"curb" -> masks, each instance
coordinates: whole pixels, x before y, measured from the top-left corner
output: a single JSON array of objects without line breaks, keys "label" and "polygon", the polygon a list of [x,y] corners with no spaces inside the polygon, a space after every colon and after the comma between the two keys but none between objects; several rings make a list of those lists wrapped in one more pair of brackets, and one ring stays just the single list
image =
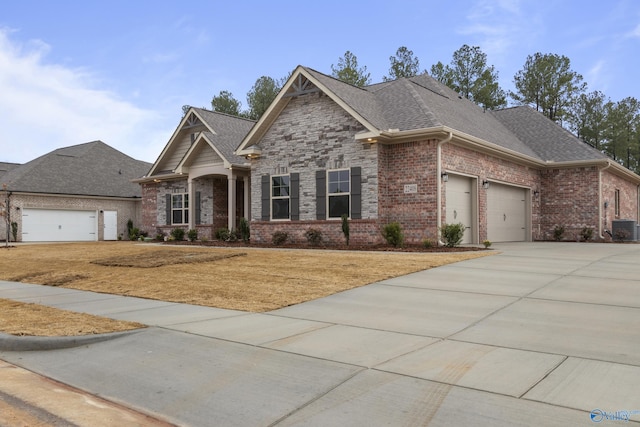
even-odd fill
[{"label": "curb", "polygon": [[128,331],[100,334],[76,336],[58,336],[54,337],[38,336],[19,336],[2,333],[0,333],[0,351],[43,351],[70,348],[111,340],[137,333],[145,328]]}]

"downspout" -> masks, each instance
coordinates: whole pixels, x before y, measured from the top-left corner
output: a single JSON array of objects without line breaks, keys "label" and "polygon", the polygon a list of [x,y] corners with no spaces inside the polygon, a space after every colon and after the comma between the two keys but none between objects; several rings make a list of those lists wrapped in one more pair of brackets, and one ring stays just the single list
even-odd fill
[{"label": "downspout", "polygon": [[447,137],[443,140],[439,141],[437,145],[436,160],[436,193],[437,212],[438,245],[443,246],[444,244],[440,237],[440,230],[442,223],[442,214],[441,210],[442,206],[442,198],[441,194],[442,188],[442,179],[441,175],[442,171],[441,158],[442,145],[451,141],[452,137],[452,132],[450,131]]},{"label": "downspout", "polygon": [[598,200],[599,230],[599,238],[604,240],[603,229],[603,218],[602,211],[603,207],[602,186],[602,172],[611,167],[611,163],[608,161],[605,167],[599,169],[599,175]]}]

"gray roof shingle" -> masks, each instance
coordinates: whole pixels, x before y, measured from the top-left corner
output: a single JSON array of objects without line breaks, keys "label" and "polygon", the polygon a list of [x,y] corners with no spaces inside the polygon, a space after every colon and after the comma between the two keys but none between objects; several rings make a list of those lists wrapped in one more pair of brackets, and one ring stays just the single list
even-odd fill
[{"label": "gray roof shingle", "polygon": [[546,162],[555,162],[588,160],[607,159],[606,155],[582,141],[571,133],[549,119],[541,113],[526,106],[505,109],[491,112],[491,114],[507,127],[514,135],[536,153],[537,157]]},{"label": "gray roof shingle", "polygon": [[496,111],[487,111],[466,98],[458,96],[456,92],[425,73],[409,78],[375,84],[361,88],[353,86],[309,68],[302,67],[372,125],[381,131],[393,129],[406,130],[427,129],[432,127],[445,126],[507,149],[544,162],[555,162],[585,160],[599,160],[607,157],[537,111],[527,106],[514,107]]},{"label": "gray roof shingle", "polygon": [[255,121],[243,118],[199,108],[192,107],[206,123],[206,124],[215,134],[206,131],[207,135],[226,159],[228,161],[233,164],[244,164],[246,161],[244,157],[235,155],[234,152],[236,148],[254,125]]},{"label": "gray roof shingle", "polygon": [[86,143],[58,149],[17,167],[2,176],[2,183],[6,183],[11,191],[24,192],[91,196],[120,197],[141,197],[141,189],[139,185],[131,182],[132,179],[140,177],[147,173],[152,165],[146,162],[136,160],[100,141]]}]

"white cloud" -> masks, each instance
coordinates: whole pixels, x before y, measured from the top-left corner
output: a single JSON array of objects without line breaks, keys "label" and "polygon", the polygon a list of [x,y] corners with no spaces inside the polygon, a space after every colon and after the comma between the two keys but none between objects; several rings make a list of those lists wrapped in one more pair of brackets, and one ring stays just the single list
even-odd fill
[{"label": "white cloud", "polygon": [[46,62],[46,57],[52,48],[42,41],[34,40],[21,44],[12,40],[10,36],[17,33],[0,27],[0,150],[0,161],[27,162],[56,148],[73,145],[99,139],[130,156],[148,161],[153,161],[170,135],[171,129],[167,129],[166,122],[158,112],[143,109],[121,99],[115,94],[107,90],[95,87],[99,76],[86,69],[70,68]]},{"label": "white cloud", "polygon": [[630,38],[640,38],[640,24],[638,24],[633,30],[628,33],[627,32],[627,37]]}]

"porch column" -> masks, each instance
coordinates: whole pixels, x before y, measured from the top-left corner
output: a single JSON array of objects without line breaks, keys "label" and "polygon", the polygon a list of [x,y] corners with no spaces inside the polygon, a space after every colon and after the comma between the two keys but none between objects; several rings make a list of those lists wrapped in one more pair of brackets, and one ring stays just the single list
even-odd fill
[{"label": "porch column", "polygon": [[228,181],[228,229],[231,230],[235,229],[236,196],[236,176],[234,176],[232,170],[227,177]]},{"label": "porch column", "polygon": [[243,179],[243,183],[244,183],[243,187],[244,193],[243,191],[244,201],[243,199],[244,207],[243,211],[244,213],[244,217],[248,220],[246,221],[250,221],[251,217],[250,206],[250,177],[248,176],[244,176]]},{"label": "porch column", "polygon": [[188,187],[187,191],[188,195],[188,229],[195,229],[195,194],[193,182],[192,178],[188,177]]}]

